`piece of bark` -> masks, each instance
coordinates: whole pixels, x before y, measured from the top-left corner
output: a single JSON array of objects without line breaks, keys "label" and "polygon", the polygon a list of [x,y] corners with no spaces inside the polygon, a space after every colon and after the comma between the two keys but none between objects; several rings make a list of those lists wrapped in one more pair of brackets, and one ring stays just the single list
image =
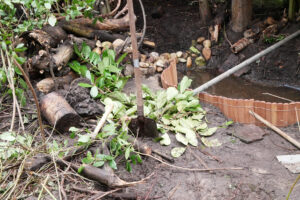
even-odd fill
[{"label": "piece of bark", "polygon": [[[58,44],[63,41],[67,39],[68,36],[66,32],[59,26],[53,26],[55,27],[48,25],[47,25],[42,28],[43,32],[44,31],[50,35],[53,41],[57,44]],[[56,47],[57,45],[53,46],[51,47]]]},{"label": "piece of bark", "polygon": [[90,40],[86,38],[82,37],[77,37],[71,34],[70,33],[69,38],[72,42],[77,44],[77,46],[82,46],[82,43],[85,43],[93,49],[96,47],[96,41],[94,40]]},{"label": "piece of bark", "polygon": [[232,0],[232,30],[235,32],[241,32],[250,24],[252,15],[252,0],[242,0],[244,1],[238,0]]},{"label": "piece of bark", "polygon": [[73,80],[70,86],[70,88],[66,98],[67,100],[77,113],[81,116],[90,116],[95,117],[93,116],[101,114],[105,111],[104,107],[101,103],[97,103],[90,95],[90,90],[89,88],[85,88],[78,85],[80,83],[85,83],[90,84],[90,80],[89,80],[85,78],[78,78],[74,80]]},{"label": "piece of bark", "polygon": [[47,119],[47,121],[59,131],[62,132],[68,131],[71,126],[78,126],[80,119],[76,112],[74,110],[62,96],[55,92],[52,92],[42,97],[40,106],[42,115]]},{"label": "piece of bark", "polygon": [[[53,78],[46,78],[40,81],[36,84],[37,88],[40,92],[47,93],[53,91],[54,87],[55,87]],[[62,77],[56,77],[55,80],[58,87],[62,87],[67,84],[69,84],[78,76],[73,72],[69,72],[68,74]]]}]

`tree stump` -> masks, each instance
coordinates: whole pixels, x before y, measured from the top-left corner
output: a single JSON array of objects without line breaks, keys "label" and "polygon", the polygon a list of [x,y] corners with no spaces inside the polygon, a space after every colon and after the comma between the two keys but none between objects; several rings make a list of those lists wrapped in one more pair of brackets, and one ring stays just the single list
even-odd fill
[{"label": "tree stump", "polygon": [[235,32],[242,32],[249,24],[251,20],[252,14],[252,0],[232,0],[232,30]]}]

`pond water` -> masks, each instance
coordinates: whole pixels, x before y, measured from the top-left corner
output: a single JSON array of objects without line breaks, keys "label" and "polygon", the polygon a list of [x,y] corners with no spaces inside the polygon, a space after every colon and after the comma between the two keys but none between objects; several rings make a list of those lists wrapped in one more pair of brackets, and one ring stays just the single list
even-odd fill
[{"label": "pond water", "polygon": [[[231,76],[205,90],[205,92],[215,95],[233,98],[242,99],[252,99],[265,101],[270,102],[279,102],[288,103],[288,100],[295,101],[300,101],[300,91],[296,89],[292,89],[287,87],[272,87],[264,86],[250,82],[238,77]],[[184,74],[193,80],[192,84],[192,88],[194,89],[212,79],[218,75],[218,73],[211,71],[204,70],[202,71],[196,71],[187,71],[183,73],[178,72],[178,77],[180,81]],[[289,100],[280,99],[282,98],[288,99]],[[275,97],[275,95],[279,97]]]}]

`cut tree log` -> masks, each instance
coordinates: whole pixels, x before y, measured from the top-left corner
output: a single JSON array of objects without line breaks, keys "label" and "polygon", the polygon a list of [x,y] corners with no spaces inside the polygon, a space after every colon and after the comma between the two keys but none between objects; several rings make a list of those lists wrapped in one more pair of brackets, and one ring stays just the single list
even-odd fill
[{"label": "cut tree log", "polygon": [[232,30],[235,32],[240,32],[244,31],[246,27],[250,24],[252,15],[252,0],[232,0]]},{"label": "cut tree log", "polygon": [[76,112],[74,110],[62,96],[55,92],[51,92],[41,98],[41,106],[40,104],[42,114],[53,127],[57,130],[61,132],[64,132],[68,131],[71,126],[78,126],[80,119]]},{"label": "cut tree log", "polygon": [[211,21],[211,12],[209,7],[208,0],[198,0],[199,4],[200,20],[203,25],[205,25],[210,19]]}]

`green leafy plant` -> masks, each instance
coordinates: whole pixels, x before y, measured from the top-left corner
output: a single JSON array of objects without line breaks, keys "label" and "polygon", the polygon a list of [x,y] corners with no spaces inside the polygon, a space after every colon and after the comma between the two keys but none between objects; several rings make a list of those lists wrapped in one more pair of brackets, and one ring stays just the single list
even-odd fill
[{"label": "green leafy plant", "polygon": [[76,44],[74,47],[76,53],[82,62],[87,63],[92,66],[89,69],[86,65],[82,65],[77,61],[72,61],[69,65],[73,70],[83,77],[90,79],[90,84],[84,83],[79,83],[79,85],[83,87],[90,88],[90,95],[94,98],[100,98],[106,96],[106,93],[122,90],[127,81],[128,77],[121,76],[121,72],[122,68],[119,66],[121,61],[124,59],[127,54],[122,55],[116,62],[115,53],[112,49],[105,49],[101,56],[95,52],[93,52],[89,46],[83,43],[80,51]]},{"label": "green leafy plant", "polygon": [[268,44],[272,44],[280,41],[284,39],[286,37],[282,34],[279,35],[265,36],[263,40],[264,42],[264,43]]}]

